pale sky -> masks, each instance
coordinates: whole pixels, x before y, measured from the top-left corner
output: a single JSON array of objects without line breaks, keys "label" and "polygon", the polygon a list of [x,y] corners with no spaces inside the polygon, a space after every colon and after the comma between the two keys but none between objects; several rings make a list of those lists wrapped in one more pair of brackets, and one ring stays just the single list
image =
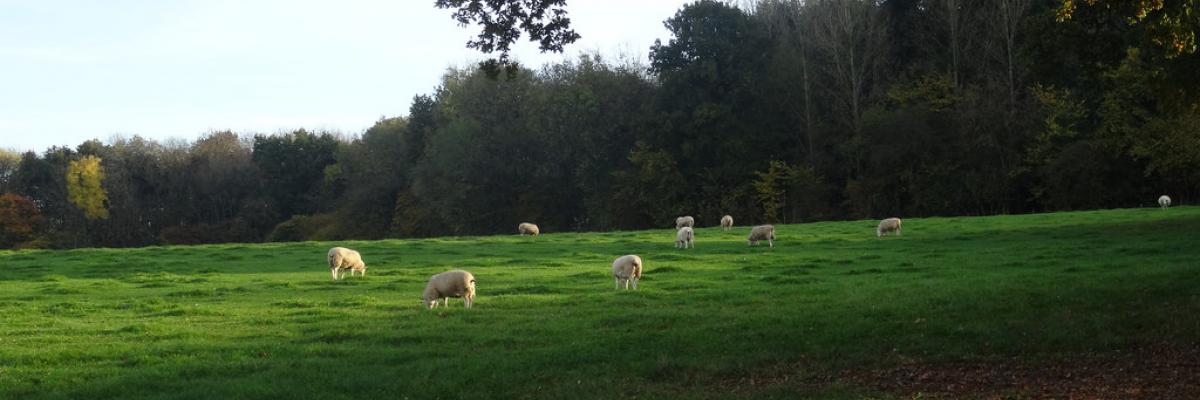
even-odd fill
[{"label": "pale sky", "polygon": [[[91,138],[106,141],[115,135],[193,140],[205,132],[228,129],[241,133],[274,133],[303,127],[358,135],[382,116],[405,115],[414,94],[431,94],[448,67],[471,65],[486,56],[464,47],[479,29],[458,27],[448,11],[434,8],[434,0],[240,0],[0,0],[0,148],[42,151],[53,145],[75,146]],[[583,37],[560,54],[542,54],[524,37],[513,55],[531,67],[597,51],[611,60],[622,54],[645,60],[654,39],[669,39],[662,22],[689,0],[567,0],[572,26]]]}]

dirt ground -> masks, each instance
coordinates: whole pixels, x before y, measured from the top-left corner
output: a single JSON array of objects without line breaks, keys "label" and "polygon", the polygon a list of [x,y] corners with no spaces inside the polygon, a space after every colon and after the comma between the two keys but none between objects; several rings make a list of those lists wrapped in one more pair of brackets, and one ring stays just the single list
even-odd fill
[{"label": "dirt ground", "polygon": [[1017,358],[1006,360],[981,362],[925,363],[918,361],[908,361],[891,368],[872,370],[852,370],[829,374],[813,374],[809,368],[812,364],[805,360],[758,370],[750,374],[731,377],[714,383],[722,393],[749,394],[774,387],[790,387],[814,389],[833,385],[872,388],[903,399],[980,399],[993,400],[1028,399],[1095,400],[1106,399],[1200,400],[1200,344],[1185,349],[1168,345],[1159,345],[1128,351],[1088,355],[1055,361],[1033,362]]},{"label": "dirt ground", "polygon": [[959,399],[1200,399],[1200,346],[1182,350],[1174,346],[1158,345],[1133,351],[1095,355],[1044,363],[1031,363],[1018,360],[983,363],[953,363],[933,364],[907,363],[893,368],[873,371],[856,371],[844,373],[840,380],[874,388],[906,398]]}]

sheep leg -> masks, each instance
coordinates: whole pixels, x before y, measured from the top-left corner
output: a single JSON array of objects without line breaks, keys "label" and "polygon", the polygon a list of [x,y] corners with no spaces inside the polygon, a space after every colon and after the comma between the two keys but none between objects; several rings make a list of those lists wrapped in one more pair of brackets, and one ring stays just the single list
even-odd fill
[{"label": "sheep leg", "polygon": [[773,241],[772,239],[768,239],[770,249],[771,248],[773,248]]},{"label": "sheep leg", "polygon": [[637,286],[638,280],[637,278],[633,278],[632,280],[631,278],[633,289],[636,290],[637,290]]},{"label": "sheep leg", "polygon": [[335,268],[333,269],[331,269],[331,271],[332,279],[336,281],[338,279],[337,274],[337,269]]}]

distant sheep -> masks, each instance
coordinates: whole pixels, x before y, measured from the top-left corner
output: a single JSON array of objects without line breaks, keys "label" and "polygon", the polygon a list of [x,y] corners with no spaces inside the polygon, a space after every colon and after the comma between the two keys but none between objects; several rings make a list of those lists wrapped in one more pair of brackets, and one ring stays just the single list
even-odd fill
[{"label": "distant sheep", "polygon": [[773,248],[773,241],[775,238],[775,228],[771,225],[763,225],[759,226],[756,226],[752,228],[748,238],[748,245],[752,246],[757,244],[760,241],[766,240],[769,244],[769,247]]},{"label": "distant sheep", "polygon": [[423,304],[430,309],[436,308],[438,300],[444,299],[442,307],[448,307],[448,301],[449,297],[463,298],[465,308],[471,308],[476,292],[476,284],[475,277],[469,272],[461,270],[452,270],[434,275],[430,278],[422,296]]},{"label": "distant sheep", "polygon": [[621,289],[623,283],[626,289],[630,289],[630,283],[636,291],[638,282],[642,274],[643,268],[643,264],[642,260],[639,256],[631,254],[619,257],[613,261],[613,275],[615,279],[616,289]]},{"label": "distant sheep", "polygon": [[893,232],[898,236],[901,235],[902,222],[900,218],[888,218],[880,221],[877,227],[877,237],[880,237],[885,234]]},{"label": "distant sheep", "polygon": [[540,234],[538,226],[532,223],[526,223],[520,223],[518,226],[518,230],[520,235],[527,235],[536,236]]},{"label": "distant sheep", "polygon": [[1168,195],[1163,195],[1159,197],[1158,202],[1161,208],[1165,209],[1169,207],[1171,204],[1171,199]]},{"label": "distant sheep", "polygon": [[357,251],[342,247],[332,247],[327,254],[327,259],[331,272],[333,280],[337,280],[344,276],[345,270],[350,270],[351,276],[354,276],[354,272],[360,272],[360,275],[365,276],[366,265]]},{"label": "distant sheep", "polygon": [[681,216],[676,219],[676,229],[684,227],[694,227],[695,221],[693,217],[689,216]]},{"label": "distant sheep", "polygon": [[731,215],[726,215],[721,218],[720,223],[721,226],[724,231],[728,231],[732,229],[733,223],[733,219]]},{"label": "distant sheep", "polygon": [[687,249],[689,244],[694,248],[694,232],[693,228],[685,226],[680,228],[677,233],[677,237],[675,242],[676,248],[682,248]]}]

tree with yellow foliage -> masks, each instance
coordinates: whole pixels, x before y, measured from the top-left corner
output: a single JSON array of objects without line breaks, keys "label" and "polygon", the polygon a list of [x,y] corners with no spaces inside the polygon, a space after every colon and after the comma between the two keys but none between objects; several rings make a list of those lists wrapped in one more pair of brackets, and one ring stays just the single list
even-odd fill
[{"label": "tree with yellow foliage", "polygon": [[70,202],[83,211],[84,215],[88,220],[101,219],[107,219],[109,215],[106,204],[108,199],[107,193],[101,184],[104,174],[100,158],[89,155],[77,160],[70,161],[67,172],[66,180]]}]

